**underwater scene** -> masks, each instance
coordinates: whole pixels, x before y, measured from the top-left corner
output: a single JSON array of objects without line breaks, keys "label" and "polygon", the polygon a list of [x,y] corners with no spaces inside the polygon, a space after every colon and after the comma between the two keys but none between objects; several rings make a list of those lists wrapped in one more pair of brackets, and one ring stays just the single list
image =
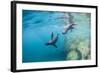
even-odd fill
[{"label": "underwater scene", "polygon": [[52,11],[48,11],[30,10],[22,10],[22,63],[39,62],[47,62],[62,61],[79,60],[87,60],[91,59],[91,15],[90,13],[78,12],[68,12]]}]

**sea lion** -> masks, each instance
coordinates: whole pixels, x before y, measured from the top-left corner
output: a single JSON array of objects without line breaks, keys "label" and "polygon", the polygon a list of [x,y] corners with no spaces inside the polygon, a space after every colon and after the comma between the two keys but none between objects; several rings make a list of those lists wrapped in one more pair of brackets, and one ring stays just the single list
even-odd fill
[{"label": "sea lion", "polygon": [[55,47],[56,48],[57,48],[56,43],[58,40],[58,33],[57,36],[54,37],[53,31],[51,35],[51,40],[50,40],[45,44],[46,46],[51,45]]},{"label": "sea lion", "polygon": [[64,25],[64,29],[62,33],[63,34],[65,34],[70,30],[74,29],[74,26],[77,24],[71,23],[69,24],[65,26]]}]

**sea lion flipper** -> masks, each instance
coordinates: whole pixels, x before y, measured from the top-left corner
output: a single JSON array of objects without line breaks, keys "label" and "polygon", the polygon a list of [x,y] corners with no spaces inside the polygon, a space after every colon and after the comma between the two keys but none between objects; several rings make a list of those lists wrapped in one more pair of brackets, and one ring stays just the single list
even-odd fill
[{"label": "sea lion flipper", "polygon": [[56,44],[53,44],[53,46],[57,48]]},{"label": "sea lion flipper", "polygon": [[51,38],[52,40],[54,35],[52,31]]}]

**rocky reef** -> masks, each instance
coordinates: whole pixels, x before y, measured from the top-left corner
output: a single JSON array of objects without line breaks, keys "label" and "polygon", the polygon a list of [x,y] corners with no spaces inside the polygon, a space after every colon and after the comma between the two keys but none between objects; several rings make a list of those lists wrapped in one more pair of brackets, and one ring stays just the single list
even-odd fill
[{"label": "rocky reef", "polygon": [[74,14],[69,13],[69,17],[71,20],[71,22],[76,22],[77,24],[76,29],[78,30],[73,30],[73,31],[66,34],[65,36],[65,40],[63,41],[65,41],[64,46],[65,44],[66,52],[67,52],[66,55],[66,60],[86,60],[91,59],[91,51],[90,53],[91,49],[90,40],[91,40],[90,35],[90,15],[88,14],[83,14],[77,15],[82,18],[76,18],[78,19],[73,18],[78,16],[74,16],[76,15]]}]

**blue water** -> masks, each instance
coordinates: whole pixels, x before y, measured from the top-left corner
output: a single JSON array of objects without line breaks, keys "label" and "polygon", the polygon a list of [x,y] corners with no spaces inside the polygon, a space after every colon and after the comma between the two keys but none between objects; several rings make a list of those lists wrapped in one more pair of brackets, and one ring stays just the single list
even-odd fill
[{"label": "blue water", "polygon": [[[67,51],[66,49],[69,49],[70,47],[65,47],[65,43],[69,43],[68,44],[67,46],[70,46],[68,45],[72,43],[66,42],[65,42],[65,38],[66,36],[68,41],[69,41],[76,38],[78,37],[76,36],[83,35],[84,38],[89,39],[90,37],[90,28],[88,18],[83,15],[80,14],[86,14],[84,13],[72,13],[76,20],[74,20],[77,24],[75,29],[73,31],[69,31],[67,34],[63,35],[62,34],[63,26],[65,25],[64,20],[65,22],[65,19],[56,19],[65,15],[64,14],[63,12],[43,11],[27,10],[23,10],[23,14],[22,19],[23,17],[22,30],[22,59],[23,63],[32,62],[40,62],[57,61],[64,61],[68,59],[66,59]],[[51,45],[47,46],[44,44],[47,43],[51,38],[51,34],[53,31],[55,37],[58,33],[59,34],[59,38],[56,44],[57,46],[57,48],[55,48],[55,47]],[[68,21],[68,20],[66,17],[66,24]],[[67,16],[67,13],[66,14]],[[78,34],[79,33],[81,34]]]}]

